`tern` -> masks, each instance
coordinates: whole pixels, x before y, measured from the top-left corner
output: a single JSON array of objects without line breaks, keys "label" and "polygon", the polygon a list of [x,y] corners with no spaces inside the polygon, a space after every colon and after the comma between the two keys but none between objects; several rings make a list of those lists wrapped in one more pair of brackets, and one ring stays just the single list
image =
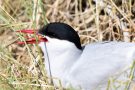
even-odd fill
[{"label": "tern", "polygon": [[[35,32],[38,37],[38,40],[35,40],[35,38],[30,39],[26,41],[24,43],[33,44],[37,42],[38,42],[39,45],[44,54],[46,70],[47,70],[48,76],[50,76],[50,70],[53,78],[54,77],[55,77],[61,80],[62,85],[66,88],[70,86],[74,87],[75,89],[76,90],[80,89],[85,90],[92,90],[96,89],[101,84],[103,84],[103,86],[107,87],[108,79],[113,76],[116,75],[127,67],[131,67],[133,64],[135,60],[135,43],[124,42],[110,41],[99,42],[88,44],[82,47],[80,42],[80,38],[76,31],[70,26],[64,23],[57,22],[53,22],[44,26],[40,29],[38,31],[34,30],[21,30],[18,32],[25,33],[34,34]],[[20,44],[24,44],[23,40],[18,43]],[[58,85],[58,83],[54,81],[54,85]],[[48,60],[45,59],[50,59]]]}]

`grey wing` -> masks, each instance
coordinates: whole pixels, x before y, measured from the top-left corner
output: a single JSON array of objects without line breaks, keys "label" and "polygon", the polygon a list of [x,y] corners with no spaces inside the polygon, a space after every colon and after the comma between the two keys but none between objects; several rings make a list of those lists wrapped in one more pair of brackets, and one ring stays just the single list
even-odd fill
[{"label": "grey wing", "polygon": [[105,42],[101,43],[95,43],[85,46],[83,53],[80,57],[80,58],[72,68],[70,72],[70,74],[72,74],[70,78],[74,78],[75,82],[81,82],[77,84],[82,84],[86,89],[88,88],[92,88],[92,86],[96,86],[98,84],[102,81],[104,80],[108,80],[109,76],[110,76],[118,72],[124,68],[128,65],[130,65],[135,57],[135,44],[131,43],[117,42]]}]

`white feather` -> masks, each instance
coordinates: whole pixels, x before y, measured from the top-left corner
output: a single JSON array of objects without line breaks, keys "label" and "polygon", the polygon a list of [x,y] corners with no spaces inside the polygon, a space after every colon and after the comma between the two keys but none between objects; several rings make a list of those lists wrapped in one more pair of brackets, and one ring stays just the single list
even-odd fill
[{"label": "white feather", "polygon": [[[124,68],[130,66],[133,62],[135,58],[135,45],[134,43],[118,42],[103,42],[90,44],[85,46],[84,50],[82,51],[77,48],[76,47],[73,43],[64,40],[60,40],[47,37],[48,41],[46,44],[49,56],[51,67],[52,76],[60,79],[64,87],[69,87],[67,86],[71,85],[75,88],[80,88],[80,87],[85,90],[89,90],[96,89],[98,85],[102,84],[106,86],[108,79],[114,75],[121,72]],[[40,45],[44,53],[46,59],[46,57],[45,46],[43,42],[41,42]],[[47,71],[49,72],[48,68],[48,64],[47,59],[45,62]],[[58,84],[56,83],[55,83],[56,85]]]}]

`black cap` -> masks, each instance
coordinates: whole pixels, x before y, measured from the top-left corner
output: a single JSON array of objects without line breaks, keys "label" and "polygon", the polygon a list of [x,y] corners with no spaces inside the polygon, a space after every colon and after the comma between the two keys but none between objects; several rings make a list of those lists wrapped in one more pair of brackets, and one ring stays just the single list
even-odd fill
[{"label": "black cap", "polygon": [[52,22],[54,23],[50,23],[46,25],[42,28],[39,30],[39,32],[40,34],[48,36],[52,38],[56,38],[62,40],[67,40],[74,43],[78,49],[82,49],[79,36],[78,35],[76,31],[70,26],[64,23],[56,22]]}]

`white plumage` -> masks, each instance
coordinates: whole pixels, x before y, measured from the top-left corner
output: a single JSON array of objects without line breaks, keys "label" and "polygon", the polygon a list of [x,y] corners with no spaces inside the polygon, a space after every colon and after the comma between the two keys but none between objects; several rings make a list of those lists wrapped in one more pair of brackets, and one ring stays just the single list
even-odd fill
[{"label": "white plumage", "polygon": [[[54,77],[56,77],[60,79],[64,87],[68,87],[71,85],[75,88],[77,89],[81,87],[84,90],[91,90],[96,89],[101,83],[104,87],[102,88],[106,88],[109,77],[110,77],[119,73],[127,67],[129,67],[133,62],[135,58],[135,45],[134,43],[118,42],[105,42],[93,43],[85,46],[85,47],[82,51],[77,48],[76,47],[74,44],[65,40],[60,40],[48,37],[47,36],[48,41],[46,44],[50,62],[52,75]],[[44,42],[41,42],[40,45],[45,55],[45,59],[46,57],[46,55]],[[46,68],[49,74],[48,65],[47,59],[45,62]]]}]

